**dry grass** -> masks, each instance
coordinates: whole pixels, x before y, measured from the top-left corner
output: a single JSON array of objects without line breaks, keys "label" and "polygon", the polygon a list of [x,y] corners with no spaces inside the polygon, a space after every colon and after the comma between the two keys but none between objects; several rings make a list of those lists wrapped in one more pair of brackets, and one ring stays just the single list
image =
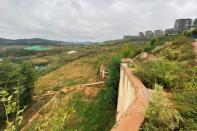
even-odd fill
[{"label": "dry grass", "polygon": [[44,58],[33,58],[29,60],[34,64],[44,64],[49,62],[49,60]]},{"label": "dry grass", "polygon": [[82,59],[80,59],[65,65],[62,67],[45,75],[40,77],[35,83],[35,86],[34,91],[36,95],[39,95],[49,90],[59,90],[59,89],[67,86],[71,86],[76,84],[80,84],[87,83],[96,82],[96,72],[93,68],[89,63],[85,63],[83,62],[84,58]]}]

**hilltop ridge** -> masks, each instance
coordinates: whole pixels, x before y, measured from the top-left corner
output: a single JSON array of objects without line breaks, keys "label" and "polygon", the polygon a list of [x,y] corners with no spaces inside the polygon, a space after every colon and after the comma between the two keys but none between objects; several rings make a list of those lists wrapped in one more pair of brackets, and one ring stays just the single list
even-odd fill
[{"label": "hilltop ridge", "polygon": [[24,39],[11,39],[1,38],[0,36],[0,45],[57,45],[55,44],[60,45],[65,45],[80,44],[89,44],[93,42],[72,42],[66,41],[52,40],[40,38],[36,38]]}]

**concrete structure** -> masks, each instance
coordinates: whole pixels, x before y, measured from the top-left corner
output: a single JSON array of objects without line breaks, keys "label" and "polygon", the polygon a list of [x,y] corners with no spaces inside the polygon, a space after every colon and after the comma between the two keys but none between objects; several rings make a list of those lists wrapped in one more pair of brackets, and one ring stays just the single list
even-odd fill
[{"label": "concrete structure", "polygon": [[138,35],[138,37],[143,38],[145,37],[143,32],[139,32]]},{"label": "concrete structure", "polygon": [[112,129],[110,130],[113,131],[138,131],[145,118],[144,114],[146,106],[148,106],[150,95],[150,91],[146,89],[146,88],[138,78],[134,76],[131,69],[129,67],[128,69],[127,63],[122,63],[121,65],[120,76],[119,89],[118,96],[117,115],[116,119],[116,123]]},{"label": "concrete structure", "polygon": [[76,54],[78,52],[76,51],[72,50],[67,52],[68,55],[72,54]]},{"label": "concrete structure", "polygon": [[117,108],[117,112],[116,121],[118,121],[123,114],[128,108],[131,104],[133,104],[136,98],[135,91],[135,90],[131,82],[128,77],[129,77],[127,73],[128,73],[127,70],[127,64],[121,64],[120,77],[119,88],[118,103]]},{"label": "concrete structure", "polygon": [[181,32],[187,29],[190,29],[192,25],[192,19],[188,18],[189,19],[178,19],[175,21],[174,28],[176,31],[180,33]]},{"label": "concrete structure", "polygon": [[163,30],[155,30],[154,33],[154,37],[162,37],[164,35]]},{"label": "concrete structure", "polygon": [[154,35],[152,31],[146,31],[145,33],[145,37],[149,39],[152,38],[153,38]]}]

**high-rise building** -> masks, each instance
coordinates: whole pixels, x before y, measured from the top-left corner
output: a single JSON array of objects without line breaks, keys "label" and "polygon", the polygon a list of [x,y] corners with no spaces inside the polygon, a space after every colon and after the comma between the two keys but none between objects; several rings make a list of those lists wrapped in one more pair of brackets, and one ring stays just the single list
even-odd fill
[{"label": "high-rise building", "polygon": [[154,35],[152,31],[145,31],[145,37],[149,39],[153,37]]},{"label": "high-rise building", "polygon": [[138,35],[138,37],[143,38],[145,37],[143,32],[139,32]]},{"label": "high-rise building", "polygon": [[195,19],[194,19],[193,23],[193,27],[197,27],[197,18]]},{"label": "high-rise building", "polygon": [[176,30],[174,31],[181,32],[187,29],[190,29],[192,25],[192,19],[188,18],[189,19],[177,19],[175,22],[174,28]]},{"label": "high-rise building", "polygon": [[163,30],[155,30],[154,33],[154,37],[160,37],[164,35]]}]

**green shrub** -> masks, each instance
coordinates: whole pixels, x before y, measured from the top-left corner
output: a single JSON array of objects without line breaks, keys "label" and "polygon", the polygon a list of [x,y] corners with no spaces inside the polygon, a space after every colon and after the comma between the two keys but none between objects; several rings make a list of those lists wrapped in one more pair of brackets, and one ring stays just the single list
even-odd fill
[{"label": "green shrub", "polygon": [[197,35],[197,28],[192,31],[192,35]]},{"label": "green shrub", "polygon": [[182,36],[178,38],[174,43],[176,45],[180,45],[178,46],[185,44],[190,44],[190,42],[188,38],[184,36]]},{"label": "green shrub", "polygon": [[187,74],[188,74],[188,76],[184,83],[183,82],[183,87],[186,89],[196,89],[197,87],[197,66],[193,66],[191,67],[187,68],[189,69],[185,69]]},{"label": "green shrub", "polygon": [[137,45],[130,43],[125,45],[124,45],[121,51],[121,56],[124,58],[132,58],[136,56],[144,51],[144,44],[140,43],[137,44],[139,45]]},{"label": "green shrub", "polygon": [[[25,63],[21,65],[20,66],[11,62],[7,60],[3,60],[0,65],[0,90],[4,90],[10,94],[11,95],[16,96],[14,95],[15,89],[15,87],[18,86],[19,94],[18,92],[19,96],[13,98],[17,101],[19,101],[20,108],[22,108],[25,106],[30,104],[31,102],[33,91],[33,85],[34,81],[33,76],[33,69],[31,64]],[[0,118],[3,122],[4,121],[3,119],[5,115],[5,112],[1,102],[0,103],[0,110],[1,112],[0,114]],[[1,110],[2,109],[4,110]]]},{"label": "green shrub", "polygon": [[167,47],[163,50],[160,52],[160,56],[164,56],[167,59],[171,60],[175,61],[173,60],[182,61],[186,61],[191,63],[191,61],[194,61],[195,56],[192,45],[192,40],[186,37],[180,37],[180,38],[176,40],[173,44]]},{"label": "green shrub", "polygon": [[107,87],[107,91],[108,89],[106,97],[108,98],[109,104],[112,104],[115,108],[117,104],[118,90],[119,83],[120,71],[120,66],[121,60],[119,56],[114,56],[111,61],[109,65],[108,76],[107,85],[106,83]]},{"label": "green shrub", "polygon": [[174,60],[179,60],[181,57],[181,51],[179,50],[173,50],[170,48],[165,48],[165,49],[161,51],[160,55],[164,57],[169,60],[173,61]]},{"label": "green shrub", "polygon": [[13,63],[8,60],[3,60],[0,65],[0,88],[6,88],[6,89],[11,91],[13,87],[15,87],[18,83],[22,81],[23,77],[20,73],[19,70],[20,72],[20,67],[16,64]]},{"label": "green shrub", "polygon": [[192,32],[191,31],[187,31],[187,30],[183,32],[183,35],[186,36],[191,36],[192,34]]},{"label": "green shrub", "polygon": [[127,44],[123,46],[121,53],[123,58],[129,58],[131,55],[132,50],[132,46],[128,44]]},{"label": "green shrub", "polygon": [[20,72],[22,74],[23,78],[22,82],[21,82],[23,86],[22,87],[19,91],[20,91],[20,105],[23,106],[28,105],[32,102],[32,98],[34,90],[34,80],[35,80],[34,76],[34,72],[33,65],[30,63],[24,62],[26,63],[23,63],[19,66],[21,67]]},{"label": "green shrub", "polygon": [[[0,90],[0,104],[4,105],[3,106],[3,112],[1,109],[1,114],[5,115],[6,118],[5,123],[4,131],[18,131],[22,121],[23,121],[23,113],[26,107],[20,109],[18,100],[19,94],[19,88],[17,87],[13,87],[13,92],[11,93],[8,92],[5,88]],[[3,120],[1,119],[1,122],[5,120]],[[3,123],[0,123],[1,124]]]},{"label": "green shrub", "polygon": [[179,60],[182,61],[187,61],[191,63],[190,61],[194,61],[195,57],[195,54],[192,46],[191,41],[187,43],[186,43],[182,46],[180,48],[181,52],[181,56]]},{"label": "green shrub", "polygon": [[143,48],[140,47],[135,49],[131,52],[131,58],[132,58],[138,55],[143,52]]},{"label": "green shrub", "polygon": [[148,43],[146,47],[144,49],[145,52],[149,52],[154,49],[157,45],[158,44],[156,39],[152,39],[150,43]]},{"label": "green shrub", "polygon": [[[166,59],[161,59],[154,61],[145,63],[141,63],[138,68],[138,70],[136,74],[141,78],[145,85],[146,85],[151,88],[155,82],[164,85],[164,88],[192,88],[196,86],[196,78],[193,77],[197,74],[192,73],[196,71],[191,71],[192,67],[191,66],[194,62],[195,55],[193,50],[192,43],[191,45],[192,40],[183,36],[177,39],[172,45],[167,46],[162,50],[160,51],[159,55],[160,57],[164,57]],[[190,71],[187,70],[190,69]]]},{"label": "green shrub", "polygon": [[157,61],[144,62],[137,66],[137,69],[135,73],[143,82],[147,87],[152,88],[155,82],[156,83],[160,84],[165,86],[163,87],[169,89],[173,88],[177,88],[181,86],[183,80],[181,79],[181,75],[185,73],[183,70],[182,70],[185,65],[181,63],[177,62],[175,62],[160,58],[161,59],[155,60]]},{"label": "green shrub", "polygon": [[142,128],[143,128],[143,130],[151,131],[152,130],[160,130],[162,131],[173,130],[179,127],[179,123],[184,121],[183,120],[183,119],[178,111],[179,110],[176,110],[172,102],[168,99],[166,95],[163,91],[163,87],[157,84],[155,84],[154,87],[154,89],[151,95],[149,107],[147,108],[145,113],[146,115],[145,123],[144,124]]},{"label": "green shrub", "polygon": [[151,40],[150,43],[149,43],[144,47],[143,51],[145,52],[149,52],[158,46],[160,46],[164,44],[169,41],[174,41],[175,40],[177,36],[167,36],[163,37],[159,37]]}]

